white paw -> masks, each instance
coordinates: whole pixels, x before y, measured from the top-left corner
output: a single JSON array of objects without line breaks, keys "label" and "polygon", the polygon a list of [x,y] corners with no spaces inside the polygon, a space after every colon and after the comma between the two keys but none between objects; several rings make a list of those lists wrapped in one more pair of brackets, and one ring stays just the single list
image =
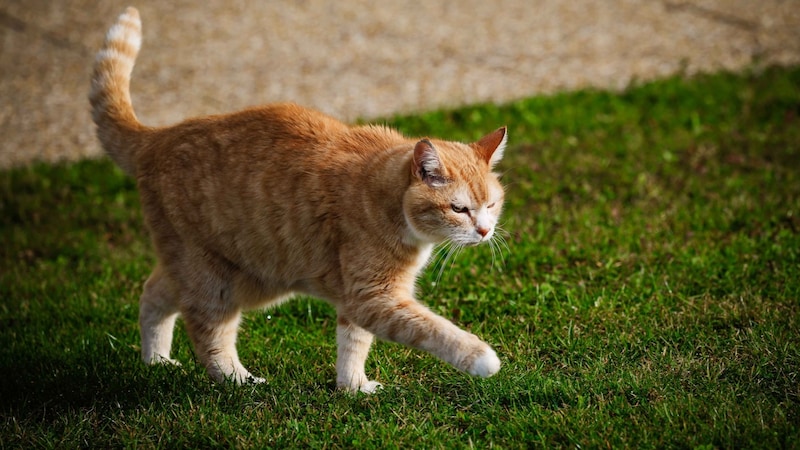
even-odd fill
[{"label": "white paw", "polygon": [[238,385],[256,384],[260,384],[266,382],[266,378],[256,377],[248,372],[237,374],[229,378],[233,382]]},{"label": "white paw", "polygon": [[149,365],[153,365],[162,364],[168,365],[181,366],[180,362],[174,359],[160,355],[161,354],[155,354],[148,359],[145,359],[145,363]]},{"label": "white paw", "polygon": [[247,378],[246,383],[251,384],[258,384],[265,383],[267,379],[260,377],[256,377],[251,375]]},{"label": "white paw", "polygon": [[253,375],[248,371],[242,367],[237,370],[232,371],[232,373],[225,373],[218,367],[208,368],[208,372],[211,377],[218,382],[225,383],[232,383],[236,385],[260,384],[266,382],[266,378],[257,377]]},{"label": "white paw", "polygon": [[359,386],[359,391],[368,394],[372,394],[383,388],[382,384],[376,381],[368,381]]},{"label": "white paw", "polygon": [[363,382],[359,385],[348,384],[340,382],[337,383],[337,388],[350,393],[351,394],[355,394],[361,392],[367,394],[371,394],[375,393],[383,387],[379,382],[375,381],[370,381],[368,380]]},{"label": "white paw", "polygon": [[500,370],[501,363],[495,352],[488,347],[473,363],[471,368],[467,371],[470,375],[482,377],[490,377]]}]

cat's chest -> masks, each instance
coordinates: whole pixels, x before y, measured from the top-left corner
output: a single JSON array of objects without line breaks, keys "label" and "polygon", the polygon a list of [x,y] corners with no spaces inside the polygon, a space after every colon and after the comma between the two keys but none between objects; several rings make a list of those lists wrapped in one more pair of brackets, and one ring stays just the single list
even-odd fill
[{"label": "cat's chest", "polygon": [[433,244],[425,244],[420,247],[412,266],[413,271],[416,275],[425,267],[430,259],[432,252],[433,248]]}]

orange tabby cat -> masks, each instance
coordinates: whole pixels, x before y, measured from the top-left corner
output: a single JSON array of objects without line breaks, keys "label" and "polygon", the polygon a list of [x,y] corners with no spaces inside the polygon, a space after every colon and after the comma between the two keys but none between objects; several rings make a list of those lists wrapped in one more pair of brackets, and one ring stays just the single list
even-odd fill
[{"label": "orange tabby cat", "polygon": [[449,241],[465,247],[491,240],[505,194],[492,168],[501,158],[507,138],[504,127],[469,145],[436,140],[409,140],[393,130],[377,126],[350,127],[318,112],[292,104],[275,104],[226,115],[192,119],[171,127],[153,128],[142,125],[135,116],[129,94],[130,75],[141,43],[141,24],[137,10],[129,7],[107,34],[103,48],[96,56],[90,98],[99,139],[107,152],[123,170],[137,179],[143,211],[158,257],[158,264],[146,283],[140,302],[142,357],[146,363],[169,362],[174,321],[181,314],[196,353],[214,379],[260,383],[240,362],[234,345],[242,311],[274,305],[299,292],[329,301],[337,310],[337,386],[350,391],[373,392],[380,384],[367,378],[363,366],[374,335],[430,352],[461,370],[477,376],[488,377],[500,370],[500,360],[487,344],[421,305],[414,298],[415,278],[428,260],[434,244]]}]

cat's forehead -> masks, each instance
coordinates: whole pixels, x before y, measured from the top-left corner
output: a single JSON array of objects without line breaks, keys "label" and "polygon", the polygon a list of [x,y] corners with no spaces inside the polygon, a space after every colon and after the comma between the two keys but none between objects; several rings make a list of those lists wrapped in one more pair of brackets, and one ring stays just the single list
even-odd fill
[{"label": "cat's forehead", "polygon": [[467,145],[456,142],[441,142],[436,145],[437,151],[448,176],[452,178],[470,179],[485,176],[489,170],[488,164],[477,156],[476,151]]},{"label": "cat's forehead", "polygon": [[488,174],[471,180],[454,180],[452,187],[452,200],[461,205],[467,206],[469,205],[478,206],[501,200],[503,193],[502,187],[492,174]]},{"label": "cat's forehead", "polygon": [[445,141],[434,141],[443,167],[443,175],[450,180],[451,199],[465,205],[482,205],[499,199],[503,194],[502,188],[486,161],[478,155],[472,147],[462,143]]}]

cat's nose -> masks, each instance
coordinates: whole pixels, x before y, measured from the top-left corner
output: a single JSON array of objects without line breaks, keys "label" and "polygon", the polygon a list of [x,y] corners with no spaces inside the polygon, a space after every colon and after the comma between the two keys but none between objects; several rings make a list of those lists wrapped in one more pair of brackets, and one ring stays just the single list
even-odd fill
[{"label": "cat's nose", "polygon": [[477,226],[476,231],[483,237],[484,237],[488,234],[490,230],[488,228],[478,227]]}]

